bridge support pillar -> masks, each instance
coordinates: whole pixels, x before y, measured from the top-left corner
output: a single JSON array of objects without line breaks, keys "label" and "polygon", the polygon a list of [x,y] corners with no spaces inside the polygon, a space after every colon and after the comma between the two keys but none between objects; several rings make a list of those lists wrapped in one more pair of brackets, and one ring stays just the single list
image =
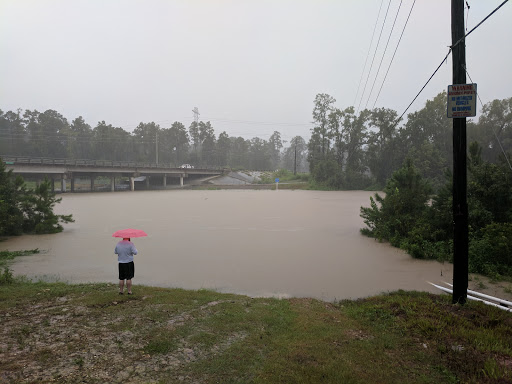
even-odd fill
[{"label": "bridge support pillar", "polygon": [[150,177],[148,174],[146,177],[146,189],[149,189],[150,185]]},{"label": "bridge support pillar", "polygon": [[184,178],[182,174],[180,177],[180,186],[183,187],[184,185]]},{"label": "bridge support pillar", "polygon": [[165,189],[167,181],[167,176],[165,173],[163,176],[163,185]]},{"label": "bridge support pillar", "polygon": [[61,179],[61,192],[64,193],[66,192],[66,180],[63,176]]},{"label": "bridge support pillar", "polygon": [[134,177],[130,177],[130,190],[133,191],[134,191]]},{"label": "bridge support pillar", "polygon": [[75,190],[75,178],[73,177],[72,176],[70,181],[71,187],[71,192],[72,194]]},{"label": "bridge support pillar", "polygon": [[90,189],[92,193],[94,190],[94,182],[95,178],[92,176],[91,175],[90,182]]},{"label": "bridge support pillar", "polygon": [[113,176],[111,176],[111,191],[114,192],[115,190],[115,177]]},{"label": "bridge support pillar", "polygon": [[51,183],[51,192],[54,193],[55,189],[55,181],[53,177],[52,176]]}]

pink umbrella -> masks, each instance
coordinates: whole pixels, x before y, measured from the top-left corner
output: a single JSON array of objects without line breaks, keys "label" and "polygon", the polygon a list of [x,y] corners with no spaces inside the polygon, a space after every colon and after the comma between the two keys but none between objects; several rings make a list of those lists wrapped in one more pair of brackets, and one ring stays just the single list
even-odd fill
[{"label": "pink umbrella", "polygon": [[119,230],[112,234],[112,237],[122,238],[143,237],[147,236],[147,235],[143,230],[135,229],[129,229],[131,228],[127,229]]}]

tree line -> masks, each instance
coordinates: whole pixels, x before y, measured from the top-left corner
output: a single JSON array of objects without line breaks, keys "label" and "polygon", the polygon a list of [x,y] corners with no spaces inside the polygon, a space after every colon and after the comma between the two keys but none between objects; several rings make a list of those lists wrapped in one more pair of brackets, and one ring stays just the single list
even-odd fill
[{"label": "tree line", "polygon": [[[423,108],[408,115],[406,121],[397,121],[398,113],[391,109],[379,108],[356,112],[353,106],[342,110],[335,106],[336,99],[327,94],[317,94],[314,103],[313,116],[314,126],[308,146],[308,160],[312,178],[316,183],[334,189],[363,189],[367,188],[382,189],[392,174],[408,159],[412,159],[414,165],[423,177],[429,180],[435,190],[441,188],[445,181],[445,171],[451,169],[453,160],[452,143],[452,120],[447,118],[447,102],[446,91],[427,101]],[[484,105],[477,120],[468,120],[467,133],[468,142],[477,142],[481,149],[481,157],[484,162],[496,163],[506,159],[504,154],[512,151],[512,98],[501,100],[495,100]]]},{"label": "tree line", "polygon": [[[352,107],[341,111],[333,106],[334,98],[324,94],[316,96],[314,114],[317,123],[314,134],[309,144],[309,154],[312,177],[320,183],[336,188],[359,188],[371,185],[384,191],[383,195],[377,193],[371,198],[369,207],[361,207],[361,216],[367,226],[360,231],[365,235],[390,242],[394,246],[403,249],[416,258],[453,262],[452,155],[452,121],[446,117],[446,94],[442,92],[427,102],[424,108],[408,115],[407,123],[397,124],[397,112],[385,109],[365,110],[356,115]],[[478,119],[468,121],[467,132],[468,144],[468,175],[467,194],[469,213],[469,271],[493,277],[512,276],[512,167],[510,161],[512,146],[512,98],[490,102],[484,105]]]},{"label": "tree line", "polygon": [[[308,144],[299,136],[294,137],[285,149],[278,130],[267,141],[256,137],[250,140],[229,136],[225,131],[216,136],[211,122],[194,122],[187,128],[177,121],[168,129],[153,123],[140,123],[132,133],[100,121],[93,129],[80,116],[69,124],[63,116],[51,109],[42,113],[35,111],[0,112],[0,154],[21,156],[99,159],[126,161],[153,162],[157,154],[160,162],[177,165],[187,162],[195,165],[222,166],[257,170],[281,168],[302,172],[309,169],[313,188],[346,189],[372,188],[385,191],[384,197],[377,194],[370,201],[370,207],[361,207],[361,214],[367,226],[361,231],[366,235],[389,241],[418,258],[451,260],[453,252],[452,229],[452,121],[446,117],[447,105],[446,93],[442,92],[427,102],[423,108],[408,115],[406,121],[397,121],[397,111],[381,108],[356,112],[352,106],[342,110],[335,106],[336,99],[327,94],[319,94],[315,97],[312,116],[314,125]],[[491,101],[484,105],[477,119],[468,121],[468,193],[470,236],[470,271],[493,276],[502,275],[512,276],[512,166],[509,161],[512,148],[512,98]],[[26,191],[23,181],[7,172],[0,160],[0,234],[16,234],[22,232],[52,232],[62,229],[59,223],[72,220],[71,216],[53,215],[52,208],[58,200],[49,190],[49,183],[43,183],[33,191]]]},{"label": "tree line", "polygon": [[177,167],[184,163],[188,163],[198,167],[225,167],[242,169],[265,170],[284,168],[291,170],[295,168],[300,172],[307,172],[307,145],[302,137],[296,136],[289,142],[289,146],[285,148],[280,132],[275,131],[267,141],[257,137],[249,140],[239,137],[231,137],[224,131],[217,136],[211,123],[202,121],[194,122],[187,128],[183,123],[176,121],[168,129],[153,122],[147,123],[141,122],[131,133],[120,127],[115,127],[103,121],[92,127],[80,116],[70,122],[56,110],[47,110],[43,112],[19,109],[15,111],[0,112],[0,154],[20,156],[125,161],[158,163]]},{"label": "tree line", "polygon": [[[383,195],[377,193],[370,200],[370,207],[361,207],[361,216],[367,226],[360,231],[366,235],[390,242],[394,246],[402,248],[415,258],[453,261],[452,165],[453,161],[452,120],[447,118],[447,93],[442,92],[427,102],[421,110],[409,114],[406,121],[397,121],[397,111],[381,108],[356,112],[352,106],[343,110],[336,107],[334,98],[326,94],[318,94],[315,99],[313,113],[315,125],[308,146],[308,158],[312,179],[317,185],[333,189],[371,189],[384,191]],[[469,120],[467,125],[468,157],[469,256],[469,271],[493,277],[512,276],[512,167],[510,160],[512,149],[512,98],[491,101],[484,105],[477,119]]]}]

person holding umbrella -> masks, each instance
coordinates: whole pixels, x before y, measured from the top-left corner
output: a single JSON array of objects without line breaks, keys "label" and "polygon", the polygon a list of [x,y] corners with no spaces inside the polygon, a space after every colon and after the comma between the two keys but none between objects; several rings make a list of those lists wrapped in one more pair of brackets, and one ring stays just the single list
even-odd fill
[{"label": "person holding umbrella", "polygon": [[124,290],[125,280],[129,296],[132,294],[132,279],[134,276],[134,265],[133,256],[137,254],[138,252],[134,245],[130,240],[133,237],[144,237],[148,235],[142,230],[129,228],[129,229],[118,230],[111,236],[114,237],[122,238],[122,240],[118,242],[115,248],[115,252],[118,256],[119,270],[119,294],[123,294]]},{"label": "person holding umbrella", "polygon": [[115,248],[115,252],[118,256],[119,270],[119,294],[123,294],[124,290],[125,280],[128,293],[130,296],[132,293],[132,279],[134,276],[134,260],[133,256],[137,254],[138,252],[134,245],[130,240],[130,238],[124,238],[118,242]]}]

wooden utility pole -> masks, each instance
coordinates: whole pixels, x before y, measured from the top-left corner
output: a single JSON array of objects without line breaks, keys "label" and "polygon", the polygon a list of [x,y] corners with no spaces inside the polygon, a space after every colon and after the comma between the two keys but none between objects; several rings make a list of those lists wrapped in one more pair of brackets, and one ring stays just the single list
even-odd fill
[{"label": "wooden utility pole", "polygon": [[158,131],[156,131],[156,135],[155,140],[156,146],[155,151],[156,149],[156,165],[158,165]]},{"label": "wooden utility pole", "polygon": [[[467,194],[467,164],[466,117],[453,118],[453,205],[454,239],[453,284],[453,291],[452,302],[463,304],[467,301],[468,275],[468,217]],[[453,67],[453,84],[466,84],[465,39],[456,44],[464,35],[464,0],[451,0],[452,57]]]},{"label": "wooden utility pole", "polygon": [[294,157],[294,175],[296,175],[297,163],[297,144],[295,144]]}]

